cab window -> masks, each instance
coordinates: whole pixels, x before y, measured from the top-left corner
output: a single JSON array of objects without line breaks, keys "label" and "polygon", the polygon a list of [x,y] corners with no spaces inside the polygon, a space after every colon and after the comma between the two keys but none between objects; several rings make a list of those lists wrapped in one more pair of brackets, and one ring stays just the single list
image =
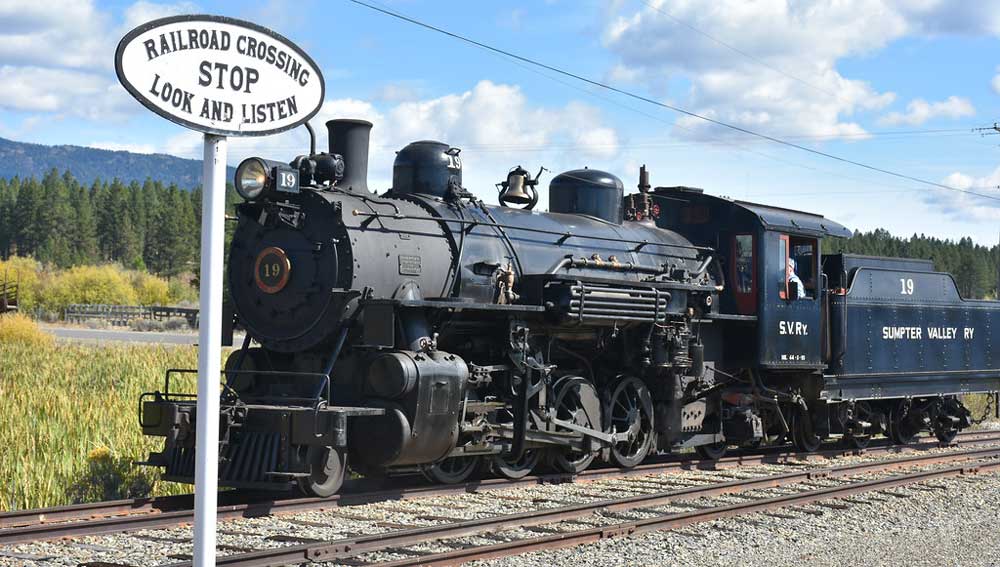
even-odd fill
[{"label": "cab window", "polygon": [[784,299],[789,299],[790,287],[788,282],[797,281],[799,289],[798,297],[790,299],[815,299],[817,295],[817,276],[818,260],[817,248],[818,240],[811,238],[781,235],[779,242],[779,257],[784,260],[778,264],[784,268],[784,284],[781,288],[779,294]]},{"label": "cab window", "polygon": [[753,289],[753,235],[737,235],[735,238],[735,248],[734,281],[738,293],[751,293]]},{"label": "cab window", "polygon": [[736,234],[733,238],[731,273],[731,280],[738,313],[743,314],[753,314],[756,309],[756,265],[754,255],[755,249],[754,234]]}]

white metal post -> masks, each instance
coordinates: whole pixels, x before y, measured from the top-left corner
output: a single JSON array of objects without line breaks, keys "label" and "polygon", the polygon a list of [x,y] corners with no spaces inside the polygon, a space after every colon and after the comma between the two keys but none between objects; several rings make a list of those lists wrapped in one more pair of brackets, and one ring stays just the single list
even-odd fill
[{"label": "white metal post", "polygon": [[220,379],[221,361],[220,344],[222,328],[222,300],[227,140],[225,136],[204,134],[204,151],[201,240],[199,355],[197,390],[195,494],[194,550],[193,559],[195,567],[214,567],[216,562],[216,540]]}]

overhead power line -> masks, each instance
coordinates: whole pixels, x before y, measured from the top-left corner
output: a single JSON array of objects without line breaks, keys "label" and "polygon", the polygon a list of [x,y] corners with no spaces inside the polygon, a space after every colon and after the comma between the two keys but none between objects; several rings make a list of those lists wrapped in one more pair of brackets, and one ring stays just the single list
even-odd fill
[{"label": "overhead power line", "polygon": [[572,72],[473,39],[372,4],[361,0],[348,0],[358,5],[400,20],[441,34],[524,63],[649,104],[663,108],[715,125],[791,148],[872,171],[930,186],[998,201],[1000,197],[951,186],[857,161],[805,146],[696,113],[677,106],[666,103]]}]

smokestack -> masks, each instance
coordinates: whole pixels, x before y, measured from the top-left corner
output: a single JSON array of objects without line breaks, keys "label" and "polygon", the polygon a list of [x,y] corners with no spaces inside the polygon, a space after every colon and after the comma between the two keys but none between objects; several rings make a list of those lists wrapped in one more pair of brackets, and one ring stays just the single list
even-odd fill
[{"label": "smokestack", "polygon": [[343,179],[337,185],[353,192],[369,192],[367,184],[367,176],[369,152],[369,139],[372,123],[364,120],[348,119],[335,119],[327,122],[329,141],[329,153],[342,155],[345,165],[345,171]]}]

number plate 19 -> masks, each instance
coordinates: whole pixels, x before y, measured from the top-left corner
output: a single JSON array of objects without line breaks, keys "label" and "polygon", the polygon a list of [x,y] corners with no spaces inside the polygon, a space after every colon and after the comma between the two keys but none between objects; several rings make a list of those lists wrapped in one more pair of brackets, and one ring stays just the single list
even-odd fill
[{"label": "number plate 19", "polygon": [[275,167],[275,187],[277,191],[289,193],[299,193],[300,188],[299,181],[299,172],[293,168],[281,167]]}]

